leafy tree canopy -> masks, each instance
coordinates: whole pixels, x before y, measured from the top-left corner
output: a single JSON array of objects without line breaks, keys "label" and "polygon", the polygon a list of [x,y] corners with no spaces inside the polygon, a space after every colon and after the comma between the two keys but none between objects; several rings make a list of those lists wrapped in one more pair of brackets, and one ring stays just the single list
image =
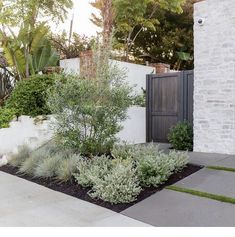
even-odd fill
[{"label": "leafy tree canopy", "polygon": [[[143,30],[138,36],[134,42],[131,48],[131,53],[136,59],[142,60],[147,56],[148,61],[155,62],[160,62],[170,64],[171,68],[178,69],[193,69],[193,1],[189,0],[183,7],[183,13],[179,14],[163,9],[157,9],[153,16],[153,17],[159,21],[155,23],[153,28],[147,30]],[[120,31],[116,33],[117,44],[115,45],[120,49],[122,49],[125,42],[123,39],[124,37],[123,33]],[[137,26],[134,33],[138,32],[141,26]],[[151,12],[151,8],[147,10]]]},{"label": "leafy tree canopy", "polygon": [[[125,50],[126,58],[128,60],[129,53],[131,49],[133,44],[141,32],[145,29],[156,30],[156,24],[159,22],[155,15],[156,9],[165,9],[171,11],[180,13],[182,10],[181,6],[185,3],[185,0],[128,0],[130,1],[122,0],[112,0],[112,9],[109,10],[113,12],[113,21],[109,24],[113,23],[116,31],[121,33],[123,37],[124,46]],[[104,25],[105,21],[102,14],[101,17],[93,15],[91,21],[99,26]],[[101,13],[107,0],[96,0],[92,5],[101,11]],[[136,31],[137,28],[139,28],[137,32]]]},{"label": "leafy tree canopy", "polygon": [[40,18],[49,18],[49,20],[58,21],[63,21],[66,17],[68,9],[72,8],[73,4],[73,0],[55,0],[57,1],[51,0],[0,0],[0,23],[10,26],[16,26],[26,21],[30,22],[31,24],[35,23]]}]

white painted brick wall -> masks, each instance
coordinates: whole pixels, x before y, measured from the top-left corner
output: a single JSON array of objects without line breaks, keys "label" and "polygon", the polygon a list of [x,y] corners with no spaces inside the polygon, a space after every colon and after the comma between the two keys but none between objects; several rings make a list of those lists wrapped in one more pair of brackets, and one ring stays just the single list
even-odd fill
[{"label": "white painted brick wall", "polygon": [[[194,17],[195,21],[194,29],[195,59],[195,75],[194,108],[194,151],[205,152],[211,152],[229,154],[235,154],[235,0],[206,0],[195,5]],[[197,21],[201,18],[205,19],[204,24],[200,26]]]}]

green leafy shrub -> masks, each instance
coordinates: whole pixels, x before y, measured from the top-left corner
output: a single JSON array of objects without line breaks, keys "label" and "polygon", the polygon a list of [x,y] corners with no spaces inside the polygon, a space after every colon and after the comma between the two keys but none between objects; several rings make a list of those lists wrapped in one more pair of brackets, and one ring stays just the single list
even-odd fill
[{"label": "green leafy shrub", "polygon": [[127,109],[131,104],[131,100],[129,95],[130,89],[124,81],[122,76],[117,68],[112,68],[112,72],[110,72],[102,79],[97,80],[95,79],[77,78],[79,77],[69,75],[65,83],[57,83],[53,89],[53,91],[49,93],[48,105],[53,114],[55,114],[56,122],[54,125],[58,141],[66,148],[72,148],[87,156],[107,153],[111,150],[116,140],[115,136],[121,129],[121,121],[125,120]]},{"label": "green leafy shrub", "polygon": [[163,183],[168,179],[170,175],[181,170],[181,169],[185,167],[188,162],[188,157],[186,153],[172,151],[168,154],[165,154],[160,151],[158,145],[154,144],[155,143],[151,143],[147,145],[136,145],[132,146],[130,145],[114,146],[112,151],[112,155],[117,159],[125,160],[130,159],[134,161],[137,168],[138,177],[143,187],[147,187],[152,186],[156,187]]},{"label": "green leafy shrub", "polygon": [[31,76],[30,78],[17,82],[17,84],[8,100],[6,102],[6,108],[10,108],[15,110],[17,115],[23,115],[34,116],[46,114],[50,114],[50,110],[46,104],[46,94],[47,90],[53,86],[55,82],[55,78],[54,75],[34,75],[36,76]]},{"label": "green leafy shrub", "polygon": [[131,145],[125,144],[119,145],[115,145],[112,150],[111,153],[114,158],[121,159],[125,159],[123,160],[130,158],[134,160],[142,159],[146,157],[147,156],[154,156],[159,153],[159,146],[153,143],[148,143],[150,144],[136,145]]},{"label": "green leafy shrub", "polygon": [[0,107],[0,129],[3,128],[7,128],[9,127],[9,123],[12,121],[15,116],[15,110],[11,108]]},{"label": "green leafy shrub", "polygon": [[23,162],[28,158],[30,157],[31,151],[31,150],[28,145],[24,144],[26,145],[23,145],[18,148],[18,152],[16,154],[12,154],[10,157],[9,162],[10,165],[14,167],[20,167]]},{"label": "green leafy shrub", "polygon": [[125,160],[131,158],[133,158],[135,150],[133,146],[127,144],[123,144],[121,145],[115,145],[112,150],[111,152],[112,156],[116,159],[120,159]]},{"label": "green leafy shrub", "polygon": [[99,157],[95,157],[92,159],[80,159],[78,163],[77,170],[78,171],[74,176],[76,180],[81,186],[86,187],[93,187],[97,179],[99,179],[103,177],[108,174],[112,167],[112,161],[105,156],[101,156]]},{"label": "green leafy shrub", "polygon": [[168,138],[169,141],[172,145],[174,149],[179,150],[187,150],[192,151],[193,149],[193,129],[191,125],[187,122],[179,122],[175,127],[171,128]]},{"label": "green leafy shrub", "polygon": [[137,161],[137,168],[138,176],[142,186],[147,187],[154,186],[152,187],[157,187],[161,184],[168,180],[168,179],[173,173],[177,172],[185,167],[188,162],[188,159],[186,154],[182,153],[178,153],[174,152],[169,154],[164,154],[160,152],[158,154],[152,155],[148,155]]},{"label": "green leafy shrub", "polygon": [[174,162],[174,173],[181,171],[184,167],[185,168],[189,161],[188,156],[189,155],[185,152],[183,152],[171,151],[168,155]]},{"label": "green leafy shrub", "polygon": [[113,167],[108,174],[105,175],[101,178],[96,179],[90,195],[93,198],[99,198],[105,201],[109,202],[113,204],[124,203],[129,203],[135,201],[141,190],[137,174],[135,167],[134,169],[132,163],[127,164],[122,162],[117,162]]},{"label": "green leafy shrub", "polygon": [[129,160],[111,159],[105,155],[100,157],[95,157],[92,159],[81,159],[78,163],[78,168],[77,172],[74,176],[78,183],[84,187],[88,187],[92,189],[88,194],[93,198],[99,198],[103,200],[114,204],[121,203],[126,203],[134,201],[140,192],[141,190],[138,179],[136,170],[133,163],[129,158]]}]

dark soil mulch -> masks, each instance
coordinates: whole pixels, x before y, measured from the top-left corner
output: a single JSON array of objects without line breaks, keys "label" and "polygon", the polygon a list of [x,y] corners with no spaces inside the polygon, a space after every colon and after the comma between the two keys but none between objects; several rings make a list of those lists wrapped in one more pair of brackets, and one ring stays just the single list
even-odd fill
[{"label": "dark soil mulch", "polygon": [[84,188],[74,182],[62,183],[62,184],[50,179],[45,179],[33,178],[30,176],[17,173],[18,169],[7,165],[0,168],[0,171],[2,171],[19,177],[33,182],[51,189],[57,191],[61,192],[66,194],[98,205],[112,210],[116,212],[120,212],[126,209],[143,200],[161,190],[165,187],[171,185],[196,172],[200,170],[202,167],[190,164],[180,172],[172,175],[167,182],[157,188],[146,188],[142,190],[138,197],[136,201],[131,203],[125,204],[121,204],[113,205],[107,202],[105,202],[99,199],[92,199],[87,193],[89,189]]}]

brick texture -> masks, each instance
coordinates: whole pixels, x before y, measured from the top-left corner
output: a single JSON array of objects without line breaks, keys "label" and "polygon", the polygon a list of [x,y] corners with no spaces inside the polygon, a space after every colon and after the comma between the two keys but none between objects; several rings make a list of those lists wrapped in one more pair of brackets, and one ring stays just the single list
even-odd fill
[{"label": "brick texture", "polygon": [[[205,152],[211,152],[229,154],[235,154],[235,0],[207,0],[202,2],[195,4],[194,19],[195,69],[194,100],[194,151]],[[201,19],[205,20],[201,25],[197,22]]]}]

